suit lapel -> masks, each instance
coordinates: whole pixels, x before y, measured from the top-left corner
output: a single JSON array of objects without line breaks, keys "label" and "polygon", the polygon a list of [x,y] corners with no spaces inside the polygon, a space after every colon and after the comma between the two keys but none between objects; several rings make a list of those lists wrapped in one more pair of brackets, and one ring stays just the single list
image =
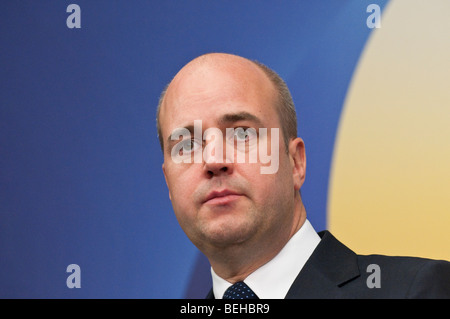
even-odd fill
[{"label": "suit lapel", "polygon": [[215,299],[214,292],[213,294],[213,290],[212,287],[205,298],[206,299]]},{"label": "suit lapel", "polygon": [[342,289],[339,289],[350,281],[360,276],[359,268],[357,262],[357,255],[352,251],[341,243],[327,230],[318,234],[322,239],[317,247],[297,277],[285,298],[337,298],[342,297]]}]

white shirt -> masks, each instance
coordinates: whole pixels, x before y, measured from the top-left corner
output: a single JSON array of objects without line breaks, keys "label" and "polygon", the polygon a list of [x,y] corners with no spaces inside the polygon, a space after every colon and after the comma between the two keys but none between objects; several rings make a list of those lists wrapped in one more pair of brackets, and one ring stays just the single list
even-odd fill
[{"label": "white shirt", "polygon": [[[249,275],[244,281],[255,293],[261,299],[281,299],[285,297],[294,281],[320,241],[320,238],[308,220],[306,220],[302,226],[291,238],[279,253],[271,260]],[[221,299],[224,293],[232,284],[224,279],[218,276],[211,267],[214,298]]]}]

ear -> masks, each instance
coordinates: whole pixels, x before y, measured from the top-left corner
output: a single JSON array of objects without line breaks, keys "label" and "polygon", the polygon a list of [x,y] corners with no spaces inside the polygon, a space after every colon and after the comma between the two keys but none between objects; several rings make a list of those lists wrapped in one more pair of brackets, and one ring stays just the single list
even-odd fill
[{"label": "ear", "polygon": [[297,138],[291,140],[289,144],[289,153],[292,165],[293,165],[293,177],[294,187],[296,191],[300,190],[300,189],[304,182],[306,173],[306,159],[305,146],[304,142],[301,138],[297,137]]},{"label": "ear", "polygon": [[169,190],[169,199],[171,200],[170,188],[169,187],[166,174],[164,164],[163,162],[162,167],[162,168],[165,179],[166,184]]}]

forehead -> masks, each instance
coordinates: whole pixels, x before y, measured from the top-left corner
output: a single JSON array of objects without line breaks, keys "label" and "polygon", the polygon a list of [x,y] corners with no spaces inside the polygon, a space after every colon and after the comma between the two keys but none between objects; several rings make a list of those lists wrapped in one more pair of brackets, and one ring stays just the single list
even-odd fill
[{"label": "forehead", "polygon": [[275,109],[276,101],[276,90],[271,82],[262,70],[251,62],[246,63],[236,63],[213,65],[202,65],[179,72],[170,85],[166,93],[160,115],[160,120],[163,131],[163,135],[167,136],[173,129],[187,125],[195,120],[201,120],[207,125],[212,125],[225,114],[245,112],[255,115],[269,126],[273,126],[273,120],[279,119]]}]

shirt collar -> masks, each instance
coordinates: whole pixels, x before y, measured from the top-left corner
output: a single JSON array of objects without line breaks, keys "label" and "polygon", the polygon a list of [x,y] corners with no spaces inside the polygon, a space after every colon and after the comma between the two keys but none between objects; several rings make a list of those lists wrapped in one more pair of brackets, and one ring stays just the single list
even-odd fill
[{"label": "shirt collar", "polygon": [[[271,260],[249,275],[244,281],[255,293],[261,299],[280,299],[285,297],[292,284],[320,241],[320,238],[308,220],[306,220],[302,226],[291,238],[279,253]],[[221,299],[224,293],[232,284],[218,276],[211,267],[214,297]]]}]

